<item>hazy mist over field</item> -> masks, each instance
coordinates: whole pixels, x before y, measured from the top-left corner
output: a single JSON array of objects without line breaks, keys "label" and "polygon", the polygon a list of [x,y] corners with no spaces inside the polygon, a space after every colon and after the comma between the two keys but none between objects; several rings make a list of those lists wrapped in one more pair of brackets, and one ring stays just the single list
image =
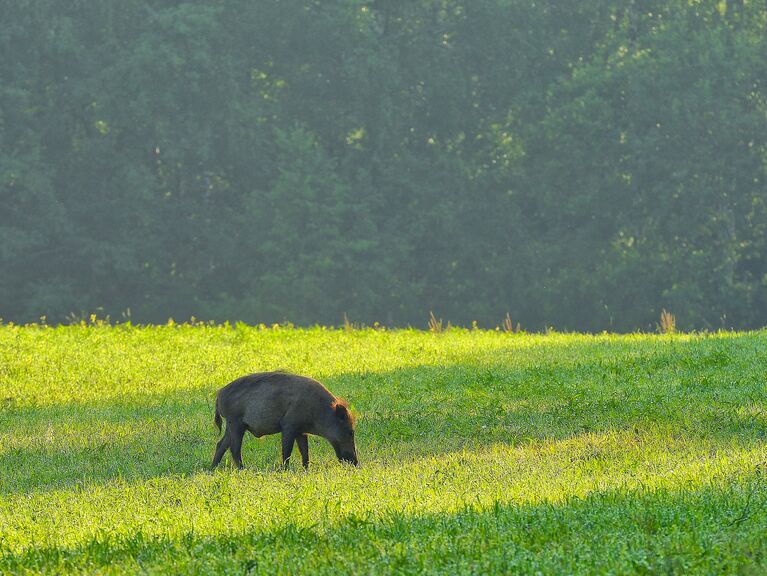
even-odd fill
[{"label": "hazy mist over field", "polygon": [[112,0],[81,2],[0,1],[0,318],[7,322],[62,322],[92,315],[144,322],[190,319],[340,324],[345,314],[352,323],[425,326],[430,312],[455,325],[499,326],[507,313],[526,330],[654,330],[663,308],[675,314],[680,329],[754,328],[767,324],[767,10],[766,0],[524,1],[495,0],[185,1]]}]

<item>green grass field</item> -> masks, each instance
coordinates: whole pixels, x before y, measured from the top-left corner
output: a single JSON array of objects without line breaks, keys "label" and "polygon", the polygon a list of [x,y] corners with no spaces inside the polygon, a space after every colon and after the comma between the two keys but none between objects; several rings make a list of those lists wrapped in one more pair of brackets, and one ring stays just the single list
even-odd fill
[{"label": "green grass field", "polygon": [[[452,330],[438,334],[415,331],[261,329],[238,326],[125,326],[21,327],[0,325],[0,573],[114,573],[305,574],[674,573],[765,574],[767,563],[767,332],[660,336],[521,335],[492,331]],[[311,438],[312,468],[307,474],[294,462],[289,472],[279,471],[279,436],[244,439],[245,471],[235,470],[228,456],[217,472],[207,471],[218,434],[212,421],[215,390],[244,373],[279,368],[313,376],[350,402],[358,418],[357,443],[362,469],[339,465],[325,440]]]}]

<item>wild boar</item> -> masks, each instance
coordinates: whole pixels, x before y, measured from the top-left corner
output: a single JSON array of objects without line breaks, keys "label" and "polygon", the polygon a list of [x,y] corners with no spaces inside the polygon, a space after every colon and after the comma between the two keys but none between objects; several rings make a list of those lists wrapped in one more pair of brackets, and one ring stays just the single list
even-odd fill
[{"label": "wild boar", "polygon": [[228,448],[237,467],[243,468],[241,450],[244,433],[249,430],[256,437],[278,433],[282,433],[282,466],[287,467],[294,443],[298,444],[304,468],[309,468],[308,434],[321,436],[331,443],[339,460],[359,466],[355,443],[355,421],[346,402],[333,396],[320,382],[310,378],[283,372],[262,372],[248,375],[235,380],[218,391],[216,399],[215,422],[220,432],[222,416],[226,421],[226,431],[217,445],[211,468],[215,468]]}]

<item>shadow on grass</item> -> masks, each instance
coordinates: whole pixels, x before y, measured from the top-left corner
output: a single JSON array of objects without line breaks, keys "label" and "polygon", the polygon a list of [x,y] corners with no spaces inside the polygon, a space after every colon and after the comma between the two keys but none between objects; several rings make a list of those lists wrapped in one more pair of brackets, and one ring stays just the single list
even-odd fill
[{"label": "shadow on grass", "polygon": [[417,515],[394,513],[368,517],[348,516],[334,524],[318,518],[315,526],[298,526],[288,520],[279,528],[224,535],[200,535],[191,532],[178,537],[154,536],[140,532],[127,536],[102,535],[79,547],[40,547],[17,553],[0,550],[0,572],[30,571],[64,573],[108,567],[119,572],[246,573],[505,573],[762,573],[767,567],[767,540],[763,536],[763,526],[767,524],[765,478],[755,473],[734,483],[690,487],[684,491],[656,490],[650,492],[602,491],[560,502],[542,502],[531,504],[496,504],[486,508],[467,508],[458,512]]},{"label": "shadow on grass", "polygon": [[[513,363],[501,352],[483,362],[401,368],[386,372],[340,374],[324,379],[330,389],[350,400],[359,417],[357,441],[362,462],[415,458],[496,443],[513,444],[563,439],[588,433],[629,430],[639,433],[663,433],[718,442],[752,443],[767,438],[767,394],[762,384],[762,375],[751,354],[755,336],[749,335],[724,339],[660,340],[632,345],[595,341],[574,348],[558,347],[555,354],[534,365]],[[114,478],[135,479],[199,472],[208,465],[219,433],[212,424],[215,388],[180,391],[162,396],[128,397],[92,404],[75,403],[34,408],[4,408],[0,432],[0,470],[0,493],[17,493],[104,482]],[[271,469],[276,464],[279,450],[277,438],[258,441],[249,436],[245,444],[245,466]],[[331,450],[320,441],[313,442],[312,459],[333,459]]]}]

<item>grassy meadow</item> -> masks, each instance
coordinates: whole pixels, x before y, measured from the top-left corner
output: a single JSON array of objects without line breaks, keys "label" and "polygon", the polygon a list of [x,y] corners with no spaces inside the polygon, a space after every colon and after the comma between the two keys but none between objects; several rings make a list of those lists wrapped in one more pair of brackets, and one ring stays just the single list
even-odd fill
[{"label": "grassy meadow", "polygon": [[[65,327],[0,325],[0,573],[369,574],[607,573],[622,574],[764,574],[767,570],[767,332],[690,335],[529,335],[455,328],[444,332],[306,329],[197,325],[138,327],[97,324]],[[311,468],[307,474],[294,460],[290,471],[279,471],[279,436],[244,439],[244,471],[235,470],[228,454],[218,471],[207,471],[218,435],[212,419],[215,390],[244,373],[281,368],[316,377],[349,401],[358,419],[357,443],[362,469],[339,464],[324,439],[310,438]]]}]

